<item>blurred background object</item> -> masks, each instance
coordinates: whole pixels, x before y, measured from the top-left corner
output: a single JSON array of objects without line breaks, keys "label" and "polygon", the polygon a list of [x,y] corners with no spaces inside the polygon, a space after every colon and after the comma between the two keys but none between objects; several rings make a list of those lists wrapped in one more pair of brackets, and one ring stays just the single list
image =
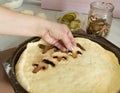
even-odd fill
[{"label": "blurred background object", "polygon": [[88,17],[88,21],[87,32],[88,34],[92,34],[102,36],[104,37],[108,35],[111,25],[112,21],[114,7],[112,3],[107,2],[95,1],[96,2],[92,2],[90,5],[90,9]]},{"label": "blurred background object", "polygon": [[4,6],[8,8],[12,8],[12,9],[21,7],[23,3],[24,0],[7,0],[6,2],[2,4]]},{"label": "blurred background object", "polygon": [[56,19],[58,23],[66,24],[72,32],[75,31],[77,31],[81,29],[85,30],[86,29],[85,24],[85,19],[86,19],[84,15],[76,11],[64,11],[57,13],[56,18]]},{"label": "blurred background object", "polygon": [[[76,10],[80,12],[81,13],[88,13],[89,11],[89,7],[91,6],[89,6],[91,2],[96,1],[101,1],[99,0],[41,0],[41,7],[46,9],[61,10]],[[120,0],[103,0],[104,2],[108,2],[113,3],[113,4],[115,7],[115,9],[113,13],[114,15],[114,17],[116,17],[120,18],[120,7],[119,3],[120,5]]]}]

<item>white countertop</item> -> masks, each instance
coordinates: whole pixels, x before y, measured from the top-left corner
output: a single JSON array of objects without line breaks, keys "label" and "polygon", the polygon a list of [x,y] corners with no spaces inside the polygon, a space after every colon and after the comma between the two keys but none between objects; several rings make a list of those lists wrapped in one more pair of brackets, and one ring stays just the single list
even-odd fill
[{"label": "white countertop", "polygon": [[[17,11],[22,10],[31,10],[35,12],[36,13],[41,13],[39,12],[44,13],[47,15],[48,19],[55,21],[55,17],[58,12],[58,11],[49,10],[41,9],[40,4],[41,3],[29,2],[32,0],[25,0],[23,6],[16,10],[19,10]],[[0,51],[5,50],[9,48],[15,47],[19,45],[20,43],[29,38],[31,37],[25,37],[11,36],[0,36]],[[113,19],[113,20],[110,32],[108,36],[105,38],[107,39],[117,46],[120,47],[120,19],[114,18]],[[0,3],[2,3],[2,0],[0,0]]]}]

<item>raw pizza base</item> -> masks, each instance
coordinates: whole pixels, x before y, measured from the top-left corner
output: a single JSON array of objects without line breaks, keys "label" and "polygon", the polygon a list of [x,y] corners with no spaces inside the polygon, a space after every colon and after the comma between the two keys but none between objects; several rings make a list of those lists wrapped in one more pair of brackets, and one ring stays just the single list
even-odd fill
[{"label": "raw pizza base", "polygon": [[76,42],[81,44],[86,50],[87,51],[82,51],[83,54],[78,56],[77,58],[74,58],[70,56],[69,57],[66,61],[63,60],[59,62],[59,64],[55,67],[48,66],[50,67],[46,71],[41,71],[37,72],[39,73],[34,73],[32,72],[34,68],[32,64],[41,60],[43,58],[42,57],[50,55],[51,51],[48,51],[46,55],[42,54],[42,50],[38,46],[39,43],[48,45],[42,40],[35,42],[28,43],[27,47],[20,57],[16,65],[16,75],[17,79],[23,88],[29,92],[30,93],[117,93],[120,89],[120,65],[118,64],[118,60],[116,56],[111,52],[107,50],[106,50],[98,44],[90,40],[83,38],[75,38]]}]

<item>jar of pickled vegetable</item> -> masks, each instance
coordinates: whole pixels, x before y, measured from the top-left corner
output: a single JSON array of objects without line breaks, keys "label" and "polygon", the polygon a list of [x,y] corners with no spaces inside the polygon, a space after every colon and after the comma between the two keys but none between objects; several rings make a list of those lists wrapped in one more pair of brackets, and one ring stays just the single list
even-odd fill
[{"label": "jar of pickled vegetable", "polygon": [[84,26],[85,22],[85,18],[84,15],[80,13],[77,11],[61,11],[63,12],[58,12],[56,16],[57,21],[56,19],[56,21],[59,23],[67,25],[69,29],[73,32],[78,31],[82,31],[80,29],[86,30],[85,29],[85,24]]},{"label": "jar of pickled vegetable", "polygon": [[95,1],[97,2],[92,2],[90,5],[90,11],[88,17],[87,32],[88,34],[92,34],[96,35],[103,36],[103,37],[107,35],[110,29],[112,21],[112,17],[114,8],[113,4],[99,1]]}]

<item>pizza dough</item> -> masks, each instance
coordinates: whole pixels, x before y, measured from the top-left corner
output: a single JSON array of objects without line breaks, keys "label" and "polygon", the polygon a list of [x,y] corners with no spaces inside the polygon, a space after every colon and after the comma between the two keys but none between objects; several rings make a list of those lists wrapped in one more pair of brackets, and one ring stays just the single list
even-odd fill
[{"label": "pizza dough", "polygon": [[[36,73],[32,73],[35,68],[33,65],[34,63],[39,62],[44,58],[52,58],[52,55],[56,52],[53,52],[53,49],[49,49],[45,54],[42,49],[38,47],[38,44],[48,45],[47,43],[42,40],[35,42],[28,43],[27,47],[21,55],[16,65],[16,77],[21,86],[30,93],[117,93],[120,89],[120,65],[119,65],[117,57],[111,52],[107,50],[106,50],[98,44],[90,40],[83,38],[75,38],[75,41],[81,45],[85,50],[81,50],[82,55],[78,53],[77,58],[73,58],[70,53],[64,54],[67,58],[68,59],[63,59],[54,66],[48,65],[48,68],[45,70],[40,70]],[[56,55],[60,55],[59,53]]]}]

